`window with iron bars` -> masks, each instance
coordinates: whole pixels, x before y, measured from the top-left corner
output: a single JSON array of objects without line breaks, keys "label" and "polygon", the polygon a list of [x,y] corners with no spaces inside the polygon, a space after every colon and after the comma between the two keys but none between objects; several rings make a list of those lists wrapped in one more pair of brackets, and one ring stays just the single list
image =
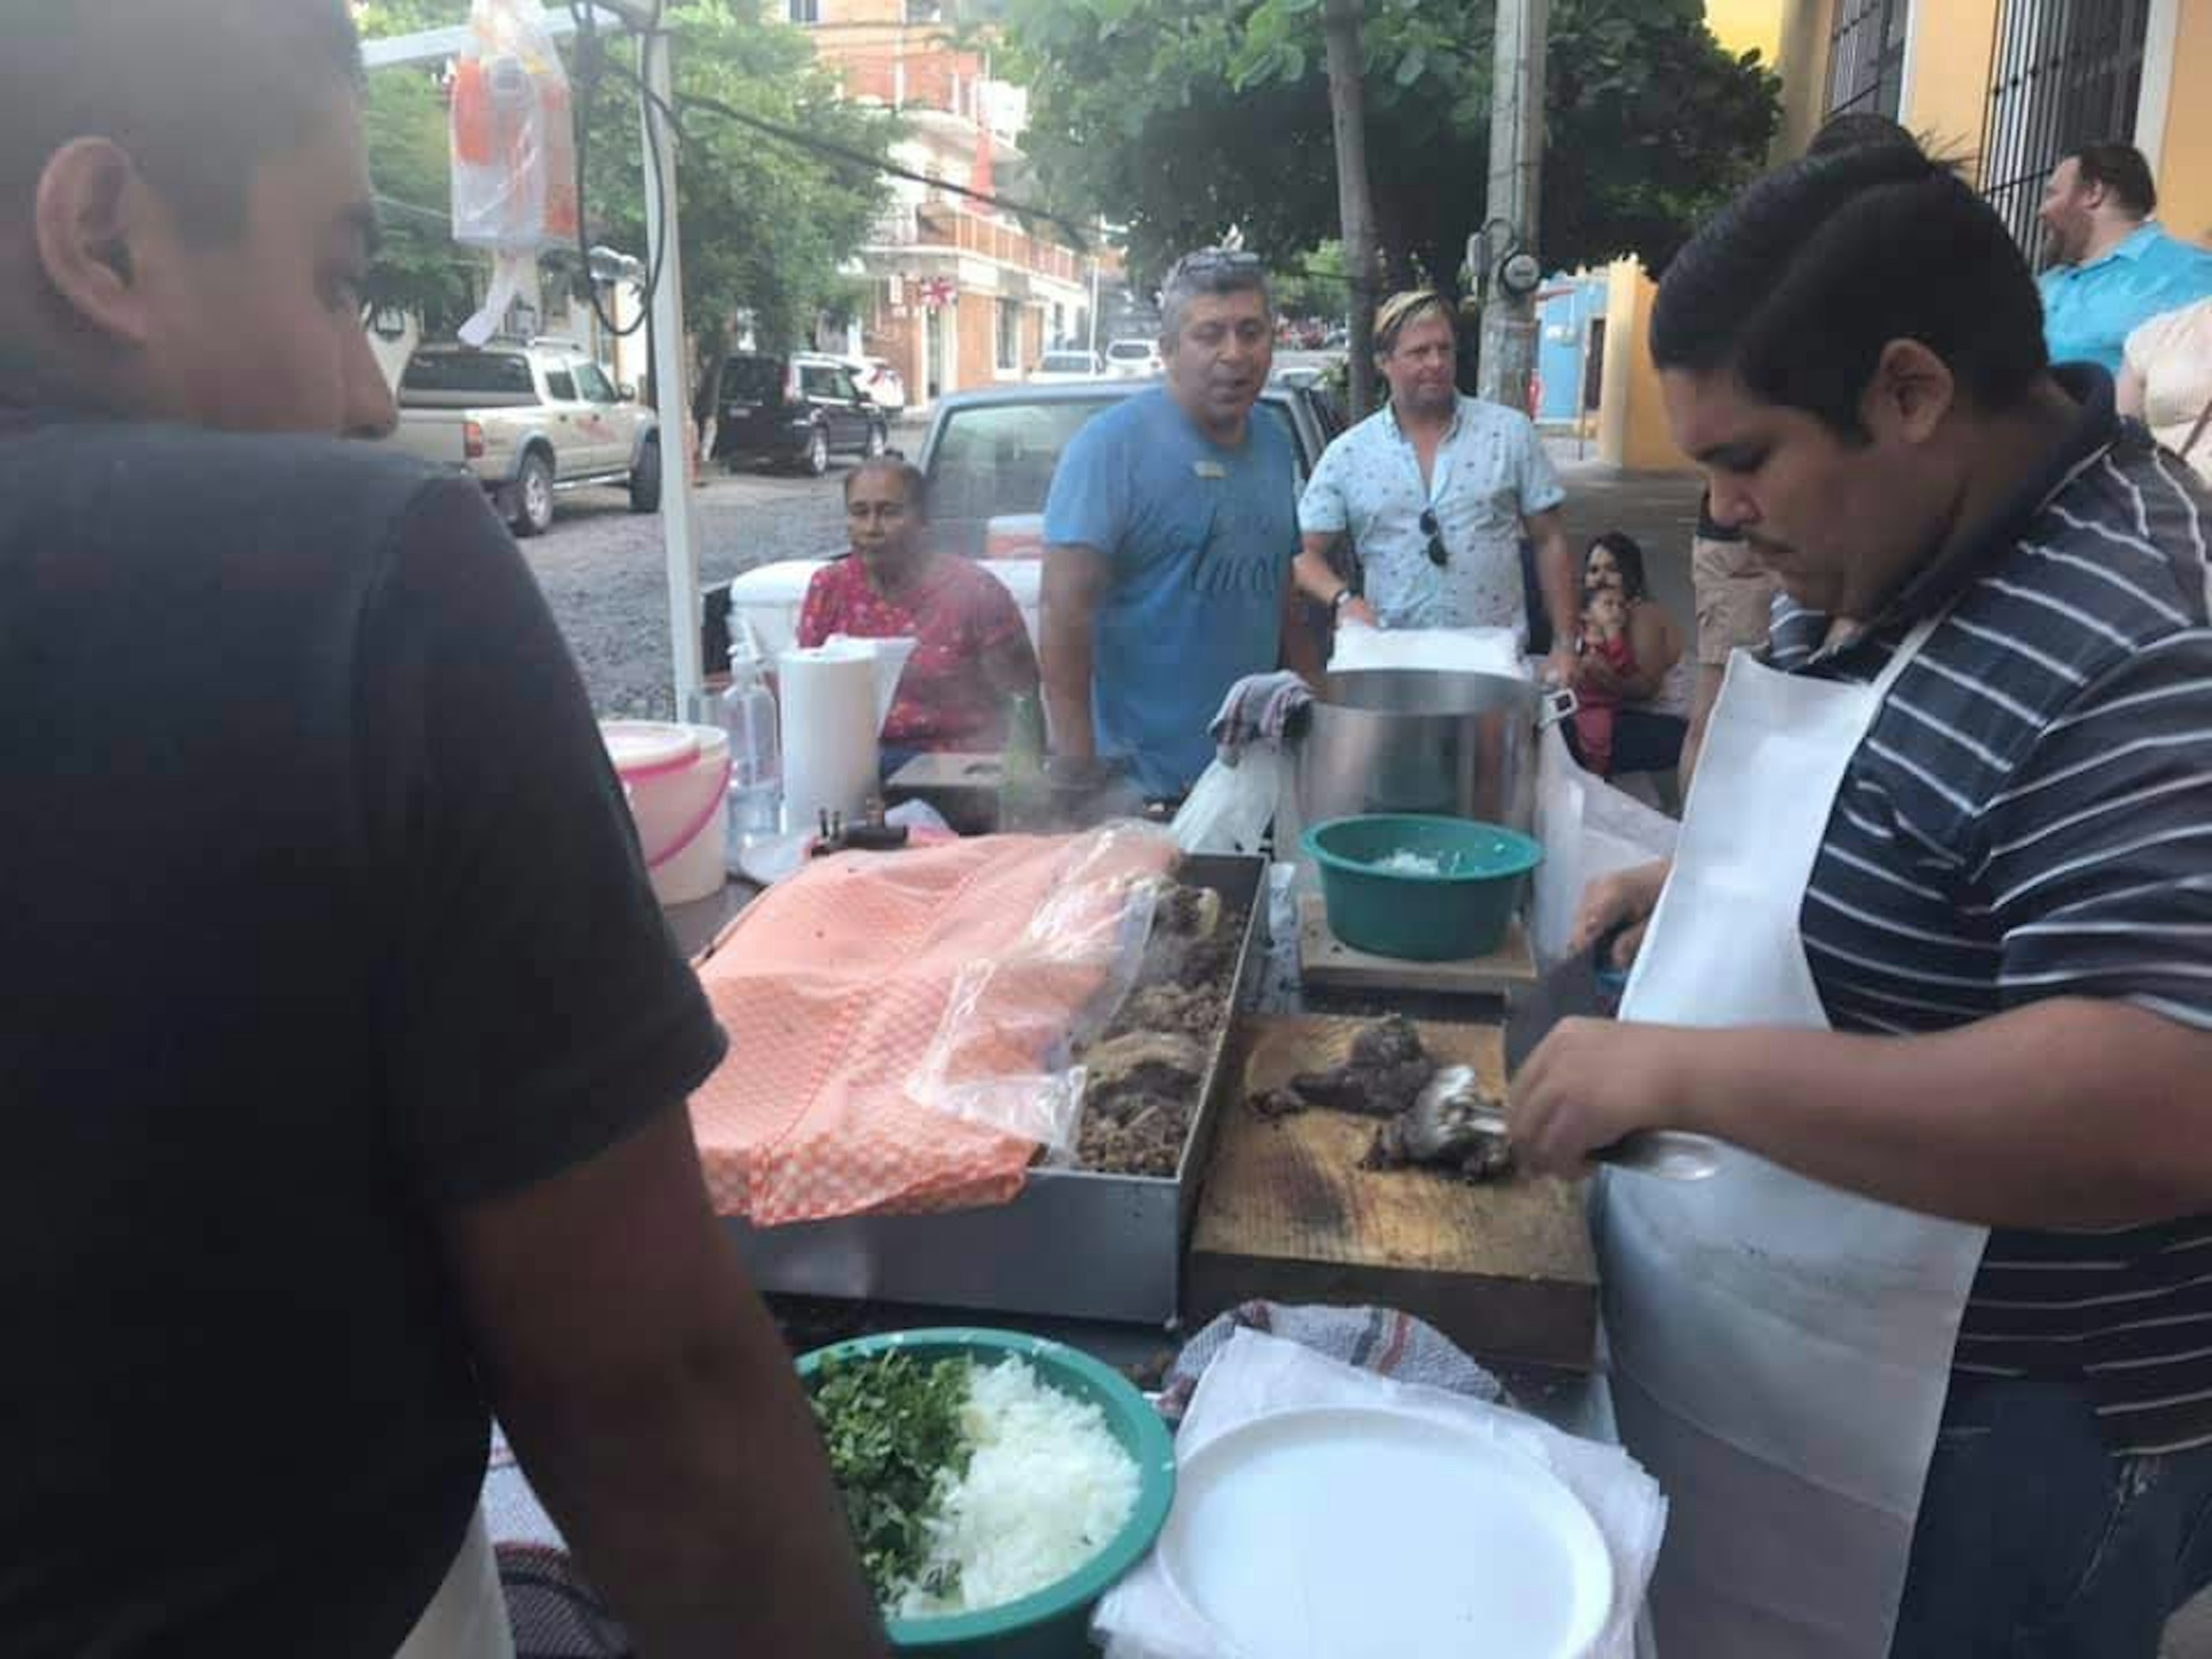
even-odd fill
[{"label": "window with iron bars", "polygon": [[2063,156],[2083,144],[2106,140],[2132,141],[2140,96],[2151,0],[2005,0],[1999,21],[1989,94],[1986,138],[1978,171],[1983,191],[2023,249],[2034,257],[2042,245],[2037,214],[2047,175]]},{"label": "window with iron bars", "polygon": [[1850,112],[1868,112],[1897,118],[1900,110],[1905,49],[1910,22],[1911,0],[1837,0],[1831,34],[1826,106],[1830,115]]}]

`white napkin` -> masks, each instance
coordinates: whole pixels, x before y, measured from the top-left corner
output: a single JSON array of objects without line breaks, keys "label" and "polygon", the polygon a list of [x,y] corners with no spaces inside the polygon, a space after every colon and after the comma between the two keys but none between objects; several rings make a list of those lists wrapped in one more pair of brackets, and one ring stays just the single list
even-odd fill
[{"label": "white napkin", "polygon": [[[1262,1414],[1293,1407],[1335,1405],[1382,1407],[1487,1434],[1545,1464],[1572,1491],[1596,1522],[1613,1562],[1615,1595],[1606,1630],[1587,1659],[1634,1659],[1638,1619],[1662,1535],[1667,1504],[1656,1482],[1622,1449],[1565,1434],[1521,1413],[1432,1388],[1401,1382],[1328,1358],[1301,1345],[1253,1330],[1242,1330],[1206,1370],[1176,1436],[1178,1465],[1220,1433]],[[1109,1659],[1218,1659],[1219,1643],[1204,1620],[1174,1590],[1156,1559],[1149,1555],[1103,1599],[1092,1617],[1092,1635],[1104,1643]]]},{"label": "white napkin", "polygon": [[1338,629],[1328,667],[1332,672],[1379,669],[1404,669],[1489,673],[1526,678],[1519,639],[1512,629],[1502,628],[1427,629],[1378,629],[1351,623]]}]

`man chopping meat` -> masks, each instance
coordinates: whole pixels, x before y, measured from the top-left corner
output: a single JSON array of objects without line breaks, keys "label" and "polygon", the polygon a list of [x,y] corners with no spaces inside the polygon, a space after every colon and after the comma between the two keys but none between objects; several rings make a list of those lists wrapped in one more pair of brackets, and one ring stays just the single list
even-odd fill
[{"label": "man chopping meat", "polygon": [[2212,1571],[2212,648],[2205,581],[2212,502],[2184,466],[2116,421],[2102,369],[2048,367],[2034,283],[1996,216],[1949,171],[1900,146],[1803,161],[1759,182],[1702,232],[1666,274],[1651,328],[1674,437],[1707,472],[1715,520],[1738,528],[1784,591],[1766,659],[1731,661],[1673,865],[1626,873],[1588,896],[1585,939],[1626,923],[1634,965],[1620,1023],[1565,1022],[1515,1079],[1516,1141],[1532,1166],[1563,1172],[1634,1130],[1700,1130],[1733,1144],[1719,1176],[1690,1185],[1608,1171],[1594,1206],[1623,1437],[1669,1492],[1671,1519],[1653,1597],[1661,1649],[1709,1659],[1913,1659],[2032,1652],[2045,1659],[2154,1659],[2165,1619]]}]

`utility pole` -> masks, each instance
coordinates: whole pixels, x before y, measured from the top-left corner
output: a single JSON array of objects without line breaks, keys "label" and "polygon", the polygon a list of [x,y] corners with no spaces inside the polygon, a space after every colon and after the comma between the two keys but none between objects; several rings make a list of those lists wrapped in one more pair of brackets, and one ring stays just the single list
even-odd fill
[{"label": "utility pole", "polygon": [[1351,419],[1360,420],[1376,406],[1375,368],[1371,344],[1379,276],[1376,229],[1365,155],[1360,29],[1364,0],[1327,0],[1323,18],[1345,265],[1351,282],[1348,365]]},{"label": "utility pole", "polygon": [[1468,260],[1482,295],[1478,388],[1480,397],[1528,412],[1529,385],[1536,366],[1537,331],[1534,293],[1541,272],[1536,262],[1540,199],[1548,0],[1497,0],[1486,225],[1469,242]]}]

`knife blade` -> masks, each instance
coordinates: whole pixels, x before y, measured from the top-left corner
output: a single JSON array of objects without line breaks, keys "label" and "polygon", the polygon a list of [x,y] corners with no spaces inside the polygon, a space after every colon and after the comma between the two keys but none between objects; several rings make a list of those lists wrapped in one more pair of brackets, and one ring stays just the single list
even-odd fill
[{"label": "knife blade", "polygon": [[[1529,990],[1511,1000],[1503,1038],[1507,1075],[1510,1080],[1559,1021],[1571,1018],[1612,1018],[1613,1006],[1599,976],[1617,936],[1616,929],[1548,969]],[[1588,1153],[1590,1160],[1665,1179],[1697,1182],[1713,1175],[1720,1166],[1721,1143],[1705,1136],[1677,1130],[1638,1131]]]}]

